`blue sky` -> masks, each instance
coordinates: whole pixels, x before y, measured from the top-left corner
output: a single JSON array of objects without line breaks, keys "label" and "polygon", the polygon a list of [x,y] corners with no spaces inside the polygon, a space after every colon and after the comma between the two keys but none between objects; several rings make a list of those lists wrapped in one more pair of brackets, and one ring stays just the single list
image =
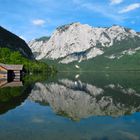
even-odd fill
[{"label": "blue sky", "polygon": [[84,24],[88,24],[92,26],[100,26],[104,27],[109,26],[115,24],[127,27],[132,28],[137,31],[140,31],[140,0],[0,0],[0,25],[18,35],[26,39],[27,41],[36,38],[43,36],[51,35],[55,28],[59,26],[73,22],[80,22]]}]

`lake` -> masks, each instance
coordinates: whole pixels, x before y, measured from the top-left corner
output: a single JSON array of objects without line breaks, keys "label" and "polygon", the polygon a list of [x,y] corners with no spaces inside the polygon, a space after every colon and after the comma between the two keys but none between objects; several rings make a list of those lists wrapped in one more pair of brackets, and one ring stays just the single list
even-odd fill
[{"label": "lake", "polygon": [[140,140],[140,72],[114,72],[116,71],[108,73],[102,72],[94,72],[65,73],[59,73],[53,77],[37,76],[40,78],[32,77],[33,78],[28,77],[23,79],[22,83],[12,86],[8,83],[4,83],[0,89],[0,140],[48,140]]}]

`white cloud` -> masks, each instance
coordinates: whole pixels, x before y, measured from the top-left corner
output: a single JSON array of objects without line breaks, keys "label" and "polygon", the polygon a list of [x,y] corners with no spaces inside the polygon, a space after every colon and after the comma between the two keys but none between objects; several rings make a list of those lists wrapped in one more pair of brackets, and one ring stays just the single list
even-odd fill
[{"label": "white cloud", "polygon": [[112,5],[119,4],[123,2],[123,0],[110,0],[110,1]]},{"label": "white cloud", "polygon": [[41,19],[36,19],[32,21],[33,24],[37,26],[41,26],[45,24],[45,20]]},{"label": "white cloud", "polygon": [[[96,4],[96,5],[92,3],[84,3],[80,5],[82,6],[80,7],[82,7],[95,12],[98,13],[102,14],[104,16],[114,20],[118,22],[121,22],[123,19],[123,17],[119,15],[116,14],[116,13],[112,8],[111,6],[110,8],[104,5],[100,5]],[[108,12],[111,11],[113,12]]]},{"label": "white cloud", "polygon": [[[83,8],[82,9],[90,11],[96,13],[100,14],[107,18],[111,19],[116,22],[118,23],[122,23],[125,18],[123,15],[118,14],[118,10],[116,9],[114,9],[114,7],[107,5],[96,2],[87,2],[84,0],[73,0],[74,4],[76,4],[78,9],[79,9]],[[122,1],[124,0],[120,0]]]},{"label": "white cloud", "polygon": [[120,14],[129,12],[136,9],[140,8],[140,3],[135,3],[130,5],[129,5],[123,9],[119,11]]}]

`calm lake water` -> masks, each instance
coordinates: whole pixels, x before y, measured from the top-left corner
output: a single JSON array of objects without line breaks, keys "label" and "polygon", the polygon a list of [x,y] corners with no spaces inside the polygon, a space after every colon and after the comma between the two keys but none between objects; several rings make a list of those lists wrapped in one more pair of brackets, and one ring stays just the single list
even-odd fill
[{"label": "calm lake water", "polygon": [[42,75],[43,78],[32,78],[28,77],[23,80],[23,87],[15,87],[9,88],[7,84],[3,84],[3,88],[0,88],[0,140],[70,140],[140,140],[140,73],[128,72],[114,72],[110,73],[58,73],[57,76],[48,78]]}]

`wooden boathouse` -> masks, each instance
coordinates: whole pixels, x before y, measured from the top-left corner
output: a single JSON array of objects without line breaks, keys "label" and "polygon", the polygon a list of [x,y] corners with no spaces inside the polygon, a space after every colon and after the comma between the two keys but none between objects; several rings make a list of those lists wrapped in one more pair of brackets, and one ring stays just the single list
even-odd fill
[{"label": "wooden boathouse", "polygon": [[23,69],[23,65],[18,65],[4,64],[0,63],[0,79],[4,79],[11,80],[17,81],[15,80],[20,81],[18,80],[22,77],[21,76]]}]

